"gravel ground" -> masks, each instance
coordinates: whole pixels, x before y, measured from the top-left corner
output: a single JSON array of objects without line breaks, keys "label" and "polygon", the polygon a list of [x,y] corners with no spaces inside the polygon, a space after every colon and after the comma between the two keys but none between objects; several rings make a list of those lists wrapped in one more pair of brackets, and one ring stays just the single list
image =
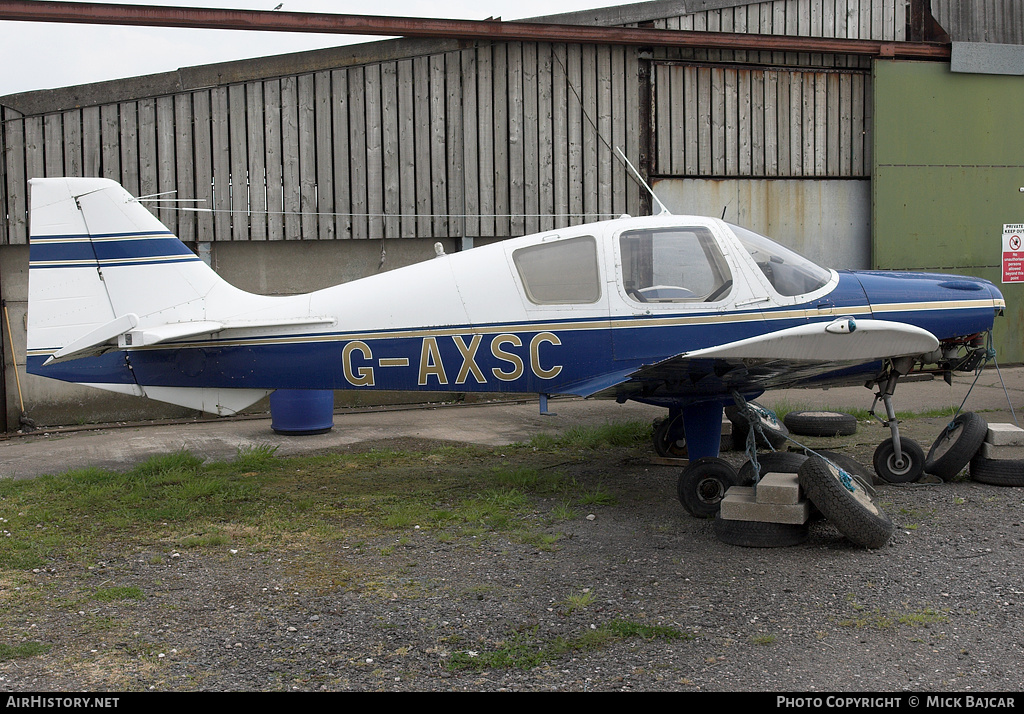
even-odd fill
[{"label": "gravel ground", "polygon": [[[171,554],[111,548],[91,569],[61,565],[0,582],[0,603],[8,612],[2,641],[38,640],[53,646],[46,654],[0,662],[0,691],[272,690],[333,691],[510,691],[861,692],[1014,692],[1024,690],[1024,490],[959,481],[934,485],[881,485],[876,500],[898,527],[888,544],[875,551],[854,546],[826,521],[813,523],[807,543],[787,548],[739,548],[719,542],[709,522],[688,516],[674,496],[677,468],[654,465],[642,451],[623,449],[566,470],[583,483],[600,483],[618,499],[553,526],[562,535],[553,551],[498,538],[442,541],[421,529],[368,541],[346,541],[314,562],[289,544],[258,552],[197,549]],[[678,638],[619,637],[599,647],[569,650],[528,668],[451,666],[460,656],[470,663],[511,644],[546,645],[575,640],[615,621],[668,627]],[[75,608],[73,594],[85,582],[139,587],[147,597]],[[819,441],[868,462],[880,430],[864,426],[858,437]],[[903,428],[927,446],[945,420],[917,419]],[[541,512],[555,503],[537,502]]]}]

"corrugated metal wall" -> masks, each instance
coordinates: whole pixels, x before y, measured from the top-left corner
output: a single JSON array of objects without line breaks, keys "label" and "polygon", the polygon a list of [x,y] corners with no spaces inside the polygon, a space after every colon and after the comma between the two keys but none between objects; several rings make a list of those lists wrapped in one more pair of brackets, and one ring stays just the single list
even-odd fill
[{"label": "corrugated metal wall", "polygon": [[[879,115],[875,127],[876,145],[873,181],[873,253],[875,266],[884,269],[917,269],[973,275],[991,280],[1002,289],[1007,305],[1005,318],[996,321],[995,338],[999,359],[1003,364],[1024,362],[1021,331],[1024,320],[1024,283],[1001,283],[1002,225],[1024,222],[1024,201],[1019,190],[1024,176],[1024,133],[1007,130],[1011,123],[1005,118],[1024,115],[1024,85],[1019,77],[951,73],[941,64],[910,62],[877,62],[874,74]],[[970,107],[969,111],[949,111],[952,106]]]},{"label": "corrugated metal wall", "polygon": [[946,29],[954,41],[1008,44],[1024,44],[1024,4],[1019,0],[931,0],[932,13],[941,26]]}]

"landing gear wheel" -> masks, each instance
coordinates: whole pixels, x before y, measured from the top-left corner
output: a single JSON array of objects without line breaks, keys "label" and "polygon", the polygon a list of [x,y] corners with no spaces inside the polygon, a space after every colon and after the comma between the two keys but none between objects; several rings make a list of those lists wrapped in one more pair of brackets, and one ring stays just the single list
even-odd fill
[{"label": "landing gear wheel", "polygon": [[924,472],[925,457],[922,449],[915,441],[908,439],[901,439],[902,460],[896,460],[894,441],[890,438],[882,442],[875,450],[873,458],[873,465],[880,478],[889,483],[909,483],[918,480]]},{"label": "landing gear wheel", "polygon": [[[760,477],[772,472],[783,473],[798,473],[799,468],[807,458],[805,454],[777,451],[779,452],[766,452],[757,456]],[[748,460],[739,468],[738,475],[740,484],[745,486],[754,484],[754,475],[753,464]]]},{"label": "landing gear wheel", "polygon": [[1002,486],[1024,486],[1024,460],[1017,459],[1001,460],[984,458],[979,455],[973,458],[970,463],[970,476],[972,480],[989,485]]},{"label": "landing gear wheel", "polygon": [[685,509],[692,515],[698,518],[712,518],[718,513],[721,501],[730,487],[739,485],[739,479],[736,471],[728,462],[716,457],[704,457],[692,462],[682,470],[678,482],[678,497]]},{"label": "landing gear wheel", "polygon": [[[757,448],[770,447],[776,449],[782,447],[788,439],[789,431],[786,426],[777,419],[771,411],[755,402],[747,402],[747,406],[753,410],[757,416],[761,427],[761,432],[757,439]],[[746,442],[750,427],[750,423],[737,406],[730,406],[725,409],[725,414],[732,424],[732,434],[735,449],[743,451],[746,447]]]},{"label": "landing gear wheel", "polygon": [[688,455],[681,417],[677,416],[675,419],[669,418],[662,419],[656,424],[653,435],[653,443],[655,451],[660,457],[677,458],[687,458]]},{"label": "landing gear wheel", "polygon": [[984,418],[974,412],[963,412],[955,417],[934,442],[925,460],[924,471],[946,480],[953,478],[963,470],[977,453],[985,439],[987,432],[987,423]]},{"label": "landing gear wheel", "polygon": [[855,434],[857,429],[857,419],[853,415],[839,412],[825,411],[797,411],[786,414],[783,420],[786,427],[793,433],[798,435],[823,437],[846,436]]},{"label": "landing gear wheel", "polygon": [[715,518],[713,528],[718,539],[728,544],[746,547],[785,547],[803,543],[808,537],[808,524],[791,524],[750,521],[731,520],[723,519],[719,513]]},{"label": "landing gear wheel", "polygon": [[811,456],[799,470],[799,482],[808,498],[849,540],[868,548],[879,548],[888,541],[895,529],[894,525],[887,515],[877,507],[861,483],[857,479],[843,477],[839,469],[819,457]]}]

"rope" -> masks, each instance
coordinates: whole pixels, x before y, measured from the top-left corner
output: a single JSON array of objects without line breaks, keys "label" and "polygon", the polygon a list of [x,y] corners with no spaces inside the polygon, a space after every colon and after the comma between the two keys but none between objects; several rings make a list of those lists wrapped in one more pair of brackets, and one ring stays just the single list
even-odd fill
[{"label": "rope", "polygon": [[[764,434],[764,426],[759,415],[770,416],[775,423],[779,422],[776,412],[760,406],[751,407],[742,396],[734,391],[733,396],[739,410],[739,414],[748,420],[751,427],[747,433],[746,455],[753,468],[755,488],[760,479],[760,467],[757,457],[757,447],[756,434],[760,434],[773,452],[777,451]],[[783,438],[797,446],[804,454],[813,455],[821,459],[838,471],[840,483],[851,493],[856,492],[856,485],[854,476],[827,457],[802,444],[787,434]]]}]

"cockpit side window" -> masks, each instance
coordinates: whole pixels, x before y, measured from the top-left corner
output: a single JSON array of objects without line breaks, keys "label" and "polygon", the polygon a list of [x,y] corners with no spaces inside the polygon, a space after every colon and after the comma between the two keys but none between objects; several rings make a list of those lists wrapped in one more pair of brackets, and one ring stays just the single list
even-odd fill
[{"label": "cockpit side window", "polygon": [[624,232],[620,238],[623,286],[630,299],[645,303],[708,302],[717,301],[726,295],[732,285],[731,271],[717,243],[709,229],[700,226]]},{"label": "cockpit side window", "polygon": [[759,234],[738,226],[730,225],[730,227],[773,287],[782,296],[793,297],[813,292],[825,286],[831,278],[831,272],[823,268],[793,251]]},{"label": "cockpit side window", "polygon": [[535,304],[588,304],[597,302],[601,295],[596,243],[595,237],[581,236],[562,240],[544,243],[519,249],[513,252],[513,261],[524,285],[527,298]]}]

